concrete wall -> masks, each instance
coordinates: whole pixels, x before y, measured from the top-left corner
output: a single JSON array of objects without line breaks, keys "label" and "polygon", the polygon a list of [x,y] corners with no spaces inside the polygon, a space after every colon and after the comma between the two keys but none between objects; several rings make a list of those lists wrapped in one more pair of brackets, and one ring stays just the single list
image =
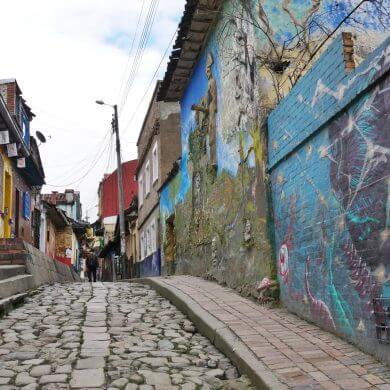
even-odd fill
[{"label": "concrete wall", "polygon": [[[140,167],[138,171],[138,183],[142,176],[143,184],[143,195],[142,200],[139,195],[138,224],[141,228],[151,212],[159,202],[159,197],[158,190],[174,163],[180,155],[181,151],[179,120],[179,103],[157,102],[154,95],[138,142],[138,154]],[[153,149],[157,143],[157,149],[158,171],[157,180],[153,179],[154,175],[153,168]],[[146,165],[149,162],[150,176],[149,186],[150,190],[149,194],[146,194]]]},{"label": "concrete wall", "polygon": [[66,265],[47,256],[34,247],[27,243],[24,243],[25,250],[28,252],[26,263],[27,272],[33,276],[33,281],[34,287],[49,283],[62,282],[76,282],[80,281],[80,277],[73,269],[73,268]]},{"label": "concrete wall", "polygon": [[383,310],[382,306],[372,304],[375,298],[390,296],[385,290],[390,287],[390,144],[388,115],[390,111],[390,39],[376,50],[353,72],[345,68],[345,39],[338,37],[313,67],[271,114],[269,120],[269,165],[271,173],[276,239],[276,252],[282,301],[292,311],[328,330],[337,333],[389,363],[390,359],[389,346],[378,343],[374,311]]},{"label": "concrete wall", "polygon": [[180,115],[177,113],[168,115],[160,120],[160,129],[158,150],[159,156],[159,178],[157,183],[157,188],[160,188],[162,184],[166,179],[172,168],[173,164],[181,155],[181,151],[180,120]]}]

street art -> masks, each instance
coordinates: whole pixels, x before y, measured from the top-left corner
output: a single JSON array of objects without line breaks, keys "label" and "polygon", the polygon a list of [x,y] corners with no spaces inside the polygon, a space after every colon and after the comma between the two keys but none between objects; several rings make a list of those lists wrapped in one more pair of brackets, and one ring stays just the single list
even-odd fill
[{"label": "street art", "polygon": [[311,262],[310,257],[307,257],[305,269],[305,288],[310,307],[311,313],[314,319],[322,324],[326,328],[331,330],[335,330],[336,328],[332,315],[328,307],[324,301],[315,298],[312,293],[310,288],[309,281],[309,266]]},{"label": "street art", "polygon": [[[269,180],[267,169],[267,116],[307,71],[314,55],[324,41],[333,39],[332,32],[339,27],[368,31],[387,30],[377,20],[369,24],[365,17],[367,10],[371,10],[374,20],[382,10],[372,4],[365,4],[354,13],[354,18],[348,18],[349,13],[357,4],[352,0],[336,1],[242,0],[223,1],[219,19],[211,32],[181,100],[181,120],[182,154],[179,173],[160,191],[160,213],[162,221],[162,243],[167,243],[167,230],[165,221],[173,216],[175,221],[175,255],[169,254],[169,259],[175,258],[174,272],[207,276],[257,296],[256,287],[261,280],[268,278],[273,286],[276,279],[286,286],[282,289],[301,301],[307,294],[303,284],[307,255],[303,254],[297,267],[296,259],[296,246],[301,241],[296,236],[296,225],[306,226],[302,219],[302,207],[308,209],[313,196],[322,208],[312,207],[313,218],[325,216],[330,202],[338,203],[335,196],[328,200],[326,188],[332,188],[329,172],[331,162],[327,159],[322,173],[329,178],[327,183],[318,183],[318,179],[310,174],[303,182],[310,190],[305,200],[290,192],[289,185],[291,178],[297,176],[301,165],[310,166],[318,150],[329,145],[327,139],[312,144],[307,155],[299,152],[293,173],[286,174],[278,168],[278,190],[273,196],[283,201],[272,216]],[[320,253],[310,254],[311,262],[308,272],[323,266],[323,278],[330,278],[320,254],[327,251],[327,240],[331,239],[328,225],[323,223],[303,233],[308,237],[317,234],[321,237]],[[309,275],[308,286],[313,299],[322,300],[332,314],[333,306],[321,297],[325,289],[317,296],[317,281]],[[323,87],[316,96],[321,106],[323,97],[331,97]],[[277,148],[286,141],[282,138],[271,141],[270,148]],[[339,299],[339,311],[349,316],[344,300]],[[278,227],[275,249],[272,222],[273,217]],[[304,104],[308,111],[312,104],[304,99]],[[368,42],[374,46],[377,41],[374,36]],[[292,207],[296,209],[296,217],[290,215]],[[362,54],[369,49],[363,44]],[[334,317],[335,328],[340,326]],[[323,80],[324,86],[331,87]]]},{"label": "street art", "polygon": [[287,284],[288,282],[289,267],[288,252],[288,248],[286,244],[282,244],[279,251],[278,263],[280,275],[284,283]]},{"label": "street art", "polygon": [[[390,159],[390,138],[388,132],[388,114],[390,107],[389,54],[390,40],[388,39],[353,72],[348,73],[343,66],[342,50],[343,37],[337,39],[269,117],[269,156],[275,220],[276,245],[278,257],[278,276],[280,283],[282,301],[288,308],[327,329],[342,335],[388,362],[389,356],[387,347],[376,340],[377,320],[373,310],[386,311],[384,307],[374,307],[374,299],[385,296],[390,280],[389,191]],[[292,119],[287,117],[289,106],[302,108]],[[317,78],[325,86],[319,94]],[[326,67],[328,76],[322,77]]]}]

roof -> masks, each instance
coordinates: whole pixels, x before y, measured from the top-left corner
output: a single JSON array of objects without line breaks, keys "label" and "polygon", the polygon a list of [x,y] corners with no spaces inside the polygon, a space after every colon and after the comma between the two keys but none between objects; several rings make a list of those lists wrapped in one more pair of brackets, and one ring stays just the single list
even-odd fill
[{"label": "roof", "polygon": [[169,60],[166,72],[157,97],[158,101],[179,101],[185,89],[193,71],[208,35],[211,26],[214,22],[219,12],[221,0],[187,0],[183,16],[179,25],[178,35]]},{"label": "roof", "polygon": [[64,212],[64,211],[45,201],[42,201],[46,208],[48,216],[55,226],[60,228],[63,227],[70,226],[70,223]]},{"label": "roof", "polygon": [[[77,200],[78,197],[79,199],[79,193],[78,191],[70,190],[67,189],[62,193],[54,191],[50,194],[42,194],[42,199],[47,202],[53,204],[74,204]],[[72,201],[67,201],[66,197],[66,193],[73,193],[74,196]]]}]

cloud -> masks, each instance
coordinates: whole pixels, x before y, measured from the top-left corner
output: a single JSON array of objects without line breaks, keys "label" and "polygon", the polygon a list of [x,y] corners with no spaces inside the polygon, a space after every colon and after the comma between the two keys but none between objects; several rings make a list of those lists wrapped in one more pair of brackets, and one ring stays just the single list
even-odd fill
[{"label": "cloud", "polygon": [[[58,187],[45,187],[44,191],[61,190],[66,186],[80,190],[84,209],[92,219],[96,216],[97,188],[104,172],[115,169],[114,147],[109,160],[108,152],[110,148],[108,132],[111,120],[111,111],[109,107],[98,106],[93,102],[99,98],[109,102],[120,102],[119,91],[125,66],[128,61],[128,52],[143,0],[68,0],[64,1],[42,0],[16,0],[2,3],[2,19],[0,31],[2,53],[0,57],[0,78],[17,78],[25,98],[37,116],[32,123],[32,132],[39,130],[52,138],[40,147],[47,183]],[[120,120],[121,128],[128,122],[143,95],[176,27],[184,8],[184,0],[160,0],[152,33],[133,87],[129,95]],[[123,128],[122,157],[123,161],[136,158],[136,149],[135,145],[153,87],[127,130]],[[147,9],[151,0],[146,0],[140,27],[142,28]],[[165,62],[158,75],[162,76],[166,68]],[[71,184],[82,177],[91,170],[79,183]],[[99,156],[102,150],[101,158],[94,162],[94,156]]]}]

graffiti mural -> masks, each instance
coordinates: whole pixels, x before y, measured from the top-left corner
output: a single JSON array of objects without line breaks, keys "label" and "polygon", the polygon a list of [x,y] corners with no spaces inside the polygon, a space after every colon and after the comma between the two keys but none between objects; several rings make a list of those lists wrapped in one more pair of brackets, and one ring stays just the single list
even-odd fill
[{"label": "graffiti mural", "polygon": [[[351,0],[338,1],[226,0],[222,4],[218,20],[210,32],[181,99],[181,120],[182,154],[179,173],[161,189],[160,208],[163,247],[171,248],[166,221],[174,216],[175,254],[169,253],[170,265],[164,268],[165,253],[162,253],[163,272],[191,273],[210,277],[246,293],[256,293],[258,283],[268,277],[272,286],[278,277],[298,299],[307,295],[304,290],[295,291],[292,286],[298,281],[295,271],[295,224],[299,223],[300,199],[296,198],[296,206],[287,188],[289,177],[280,173],[278,183],[287,208],[296,207],[296,217],[283,218],[283,225],[287,226],[285,235],[275,251],[272,224],[273,215],[267,164],[267,116],[309,68],[316,51],[337,26],[365,31],[386,30],[379,22],[368,24],[364,17],[370,4],[356,10],[353,19],[346,16],[357,5]],[[307,286],[313,293],[313,299],[321,299],[314,294],[318,287],[311,274],[320,261],[318,256],[313,256],[308,271]],[[300,266],[300,283],[305,273],[305,255]],[[375,35],[365,43],[376,44]],[[326,226],[322,226],[321,234],[328,235]],[[373,17],[379,15],[380,9],[372,10]],[[278,146],[283,140],[275,139],[273,145]],[[278,211],[275,215],[276,222],[281,223]],[[324,197],[324,210],[316,212],[326,213]],[[312,156],[316,150],[313,144]]]},{"label": "graffiti mural", "polygon": [[[390,101],[389,55],[390,40],[388,40],[354,71],[349,73],[337,59],[342,60],[342,38],[338,39],[328,49],[303,79],[296,86],[291,93],[270,116],[269,139],[272,186],[275,220],[276,244],[278,251],[278,276],[281,283],[281,299],[290,309],[328,329],[346,337],[387,362],[389,358],[388,348],[376,340],[376,326],[373,302],[375,298],[386,296],[386,289],[390,282],[389,189],[390,165],[390,138],[388,133]],[[285,115],[287,107],[305,107],[288,125],[280,115]],[[330,67],[325,82],[323,76],[323,66]],[[303,91],[310,91],[302,100]],[[272,147],[278,139],[279,148]],[[319,93],[320,82],[324,86]],[[287,132],[291,136],[282,139]]]}]

